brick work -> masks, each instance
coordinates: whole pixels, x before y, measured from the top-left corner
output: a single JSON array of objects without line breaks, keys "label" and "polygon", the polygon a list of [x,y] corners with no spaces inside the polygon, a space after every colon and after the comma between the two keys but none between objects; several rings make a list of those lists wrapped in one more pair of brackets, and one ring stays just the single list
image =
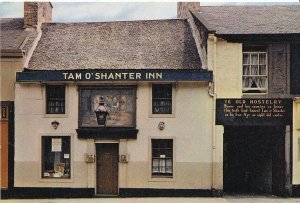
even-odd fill
[{"label": "brick work", "polygon": [[185,19],[188,18],[188,11],[190,10],[194,11],[198,11],[199,13],[200,9],[200,2],[178,2],[177,5],[177,18]]},{"label": "brick work", "polygon": [[51,3],[47,2],[24,2],[24,26],[27,27],[36,26],[40,23],[47,22],[51,22],[52,20],[52,7]]}]

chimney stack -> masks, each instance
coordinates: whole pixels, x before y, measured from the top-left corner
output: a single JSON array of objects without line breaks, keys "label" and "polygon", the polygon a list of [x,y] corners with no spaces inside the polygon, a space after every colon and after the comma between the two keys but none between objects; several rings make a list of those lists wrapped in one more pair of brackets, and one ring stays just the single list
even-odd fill
[{"label": "chimney stack", "polygon": [[30,27],[36,27],[45,22],[51,22],[52,20],[52,9],[53,7],[51,3],[49,2],[24,2],[24,26],[25,28]]},{"label": "chimney stack", "polygon": [[177,5],[177,18],[183,19],[187,19],[188,18],[188,14],[189,10],[198,11],[200,11],[200,2],[178,2]]}]

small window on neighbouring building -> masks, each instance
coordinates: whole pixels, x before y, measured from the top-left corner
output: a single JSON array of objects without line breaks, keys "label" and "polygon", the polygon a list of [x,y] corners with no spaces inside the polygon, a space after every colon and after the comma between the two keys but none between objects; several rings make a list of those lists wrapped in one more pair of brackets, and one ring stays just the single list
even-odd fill
[{"label": "small window on neighbouring building", "polygon": [[64,114],[65,112],[65,86],[63,85],[47,85],[46,88],[46,113],[49,114]]},{"label": "small window on neighbouring building", "polygon": [[153,84],[152,87],[152,113],[155,114],[172,114],[172,84]]},{"label": "small window on neighbouring building", "polygon": [[173,175],[173,140],[171,139],[152,139],[152,176],[161,176],[172,177]]},{"label": "small window on neighbouring building", "polygon": [[268,79],[268,62],[266,49],[262,47],[253,47],[249,48],[245,48],[243,51],[243,73],[242,80],[243,86],[243,93],[267,93]]},{"label": "small window on neighbouring building", "polygon": [[43,136],[42,139],[42,178],[70,178],[71,172],[71,163],[70,158],[71,160],[70,149],[70,137],[68,136]]}]

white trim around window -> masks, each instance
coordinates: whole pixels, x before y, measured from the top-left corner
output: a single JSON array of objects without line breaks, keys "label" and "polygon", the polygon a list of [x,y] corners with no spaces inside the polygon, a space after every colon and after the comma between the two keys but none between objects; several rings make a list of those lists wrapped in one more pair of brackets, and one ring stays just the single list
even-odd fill
[{"label": "white trim around window", "polygon": [[243,52],[243,60],[242,65],[243,63],[242,72],[242,88],[243,94],[267,94],[268,92],[268,59],[267,52],[265,51],[246,51],[248,52]]},{"label": "white trim around window", "polygon": [[[38,165],[39,163],[38,172],[38,178],[39,182],[48,182],[49,184],[52,183],[69,183],[74,181],[74,161],[73,163],[74,157],[73,159],[74,153],[74,136],[75,135],[66,133],[60,134],[62,133],[57,134],[51,133],[44,133],[39,135],[39,150],[38,155],[39,153],[39,158]],[[58,137],[56,138],[65,137],[69,137],[70,139],[70,155],[69,153],[70,159],[69,161],[70,165],[70,172],[71,170],[70,178],[43,178],[42,175],[43,166],[42,168],[43,156],[43,151],[42,153],[43,147],[43,137],[49,137],[53,138]]]},{"label": "white trim around window", "polygon": [[[148,87],[149,87],[149,99],[150,97],[149,106],[149,117],[152,118],[174,118],[175,116],[175,112],[176,106],[175,108],[176,102],[176,90],[175,83],[169,82],[170,83],[164,82],[166,83],[150,83]],[[171,84],[172,86],[172,112],[168,114],[160,114],[158,113],[156,114],[152,112],[153,108],[153,103],[152,86],[154,84],[162,84],[160,85],[167,84]]]},{"label": "white trim around window", "polygon": [[[46,118],[66,118],[68,117],[69,109],[69,92],[70,92],[69,88],[70,88],[68,84],[54,83],[48,83],[46,84],[41,84],[42,93],[43,99],[43,117]],[[47,85],[65,85],[65,112],[60,114],[47,114],[46,110],[47,106],[47,100],[46,89]]]},{"label": "white trim around window", "polygon": [[[176,141],[175,137],[169,136],[165,136],[161,137],[153,136],[154,137],[149,137],[148,142],[148,181],[151,182],[172,182],[176,181]],[[173,153],[172,162],[173,167],[172,172],[172,176],[159,176],[153,175],[152,170],[152,140],[160,140],[158,139],[165,140],[172,140],[173,142]]]}]

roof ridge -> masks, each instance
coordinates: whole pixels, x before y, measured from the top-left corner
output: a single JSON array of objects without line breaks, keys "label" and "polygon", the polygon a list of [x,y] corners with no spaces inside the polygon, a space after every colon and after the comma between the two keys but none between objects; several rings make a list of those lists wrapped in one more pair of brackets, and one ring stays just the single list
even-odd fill
[{"label": "roof ridge", "polygon": [[[210,6],[201,6],[201,8],[213,7],[215,8],[216,7],[240,7],[238,8],[247,7],[300,7],[300,3],[299,5],[297,4],[292,4],[290,5],[226,5]],[[200,8],[200,13],[201,11],[201,10]],[[297,1],[296,3],[298,3]]]},{"label": "roof ridge", "polygon": [[42,24],[47,25],[64,24],[93,24],[110,23],[130,23],[147,22],[151,22],[158,21],[156,22],[169,21],[185,21],[188,19],[180,19],[174,18],[172,19],[157,19],[141,20],[127,20],[121,21],[123,20],[115,21],[103,21],[87,22],[46,22]]}]

